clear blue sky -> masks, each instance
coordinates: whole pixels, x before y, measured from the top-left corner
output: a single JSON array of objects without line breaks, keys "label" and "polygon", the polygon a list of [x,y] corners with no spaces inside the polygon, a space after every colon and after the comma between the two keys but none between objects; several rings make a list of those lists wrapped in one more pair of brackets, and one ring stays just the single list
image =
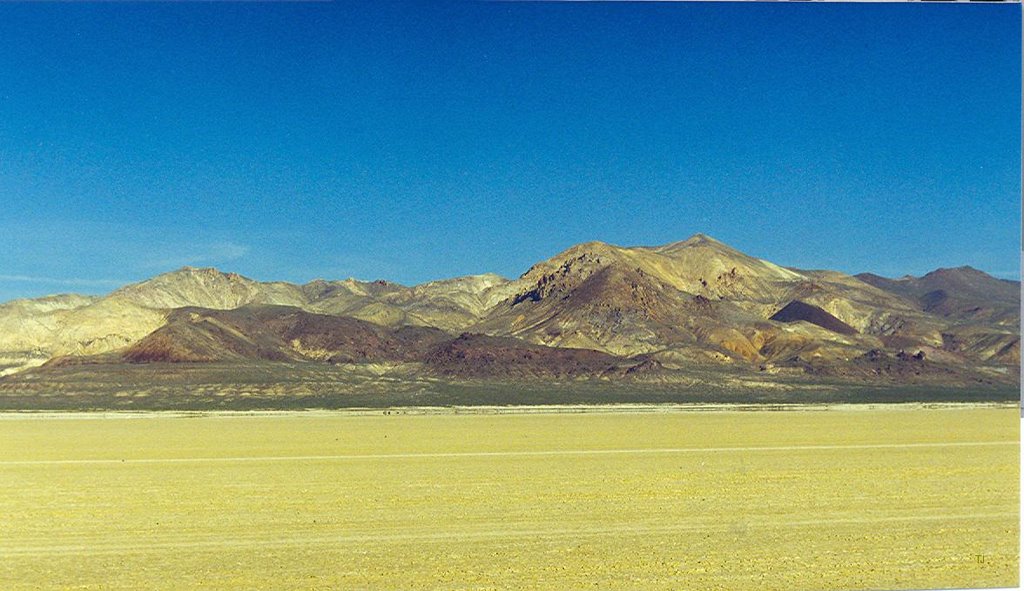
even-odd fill
[{"label": "clear blue sky", "polygon": [[623,245],[668,243],[702,231],[753,255],[785,265],[897,276],[966,263],[1003,277],[1020,277],[1020,5],[852,4],[496,3],[345,3],[25,3],[0,5],[0,300],[59,292],[97,293],[185,265],[214,266],[260,279],[385,278],[409,283],[484,271],[513,276],[574,243],[595,239]]}]

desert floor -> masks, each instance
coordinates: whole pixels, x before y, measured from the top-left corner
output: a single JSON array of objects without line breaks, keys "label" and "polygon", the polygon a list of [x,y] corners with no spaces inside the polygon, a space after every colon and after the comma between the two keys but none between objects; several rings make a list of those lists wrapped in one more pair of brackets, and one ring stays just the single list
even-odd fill
[{"label": "desert floor", "polygon": [[1016,586],[1018,574],[1019,416],[1016,406],[917,406],[765,411],[722,408],[689,412],[605,408],[602,412],[470,412],[394,411],[221,414],[5,414],[0,417],[0,589],[822,589]]}]

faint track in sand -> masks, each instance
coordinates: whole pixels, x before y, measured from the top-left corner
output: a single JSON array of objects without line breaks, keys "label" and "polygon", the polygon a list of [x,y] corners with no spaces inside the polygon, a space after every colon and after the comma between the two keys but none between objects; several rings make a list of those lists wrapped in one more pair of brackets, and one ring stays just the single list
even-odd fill
[{"label": "faint track in sand", "polygon": [[431,452],[376,454],[346,454],[283,456],[246,456],[178,458],[145,458],[123,459],[109,458],[87,459],[21,460],[10,460],[0,461],[0,466],[65,465],[88,464],[161,464],[184,463],[215,463],[370,460],[493,457],[580,456],[703,453],[765,452],[780,451],[830,451],[876,449],[938,448],[1005,446],[1020,446],[1020,441],[966,441],[962,442],[924,442],[906,443],[769,446],[659,448],[571,450],[538,450],[459,452]]},{"label": "faint track in sand", "polygon": [[0,558],[30,558],[69,554],[84,555],[135,554],[155,552],[227,548],[276,547],[355,544],[465,541],[494,539],[541,538],[545,539],[645,535],[667,535],[680,533],[745,531],[751,529],[789,528],[893,523],[946,522],[988,520],[1019,520],[1018,512],[1005,511],[993,513],[891,516],[773,521],[754,521],[738,520],[734,523],[653,525],[627,525],[610,527],[502,529],[458,531],[337,534],[332,535],[280,537],[237,536],[228,539],[211,536],[168,536],[163,539],[140,539],[131,544],[105,544],[98,538],[95,543],[61,544],[0,548]]}]

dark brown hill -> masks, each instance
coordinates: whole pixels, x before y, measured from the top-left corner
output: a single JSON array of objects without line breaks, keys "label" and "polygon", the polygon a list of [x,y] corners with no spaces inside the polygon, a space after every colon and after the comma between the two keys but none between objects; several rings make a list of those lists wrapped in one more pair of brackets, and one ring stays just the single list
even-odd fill
[{"label": "dark brown hill", "polygon": [[856,330],[821,308],[795,299],[773,315],[770,320],[785,322],[805,321],[837,333],[847,335],[857,334]]},{"label": "dark brown hill", "polygon": [[123,360],[135,363],[160,362],[205,362],[238,359],[329,361],[333,363],[407,361],[418,360],[433,345],[451,337],[438,329],[419,327],[388,328],[358,319],[317,314],[286,306],[246,306],[232,310],[213,310],[198,308],[181,308],[169,314],[167,324],[128,348],[122,355]]},{"label": "dark brown hill", "polygon": [[[598,376],[610,371],[625,371],[636,364],[598,351],[549,347],[533,344],[514,338],[467,334],[455,338],[439,329],[416,327],[389,328],[352,318],[321,315],[286,306],[247,306],[233,310],[214,310],[184,307],[171,313],[166,324],[126,350],[120,358],[130,363],[205,363],[231,361],[324,362],[336,364],[383,363],[421,363],[430,374],[471,378],[566,378]],[[109,363],[117,360],[108,356],[95,359],[96,363]]]}]

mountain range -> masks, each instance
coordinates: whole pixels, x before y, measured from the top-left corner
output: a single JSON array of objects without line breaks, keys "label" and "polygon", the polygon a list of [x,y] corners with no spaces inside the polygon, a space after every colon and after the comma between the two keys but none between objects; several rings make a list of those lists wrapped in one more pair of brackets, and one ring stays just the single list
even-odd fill
[{"label": "mountain range", "polygon": [[410,287],[386,281],[317,280],[304,284],[262,282],[208,268],[187,267],[121,288],[105,296],[60,295],[0,303],[0,392],[36,380],[54,379],[69,368],[89,366],[94,375],[149,367],[254,364],[377,368],[375,374],[405,377],[421,375],[449,379],[571,379],[685,381],[692,370],[726,368],[736,374],[815,376],[860,381],[963,383],[1020,381],[1020,285],[968,267],[936,270],[922,277],[890,279],[871,274],[849,275],[835,271],[788,268],[743,253],[700,233],[684,241],[656,247],[621,247],[599,242],[579,244],[535,265],[514,281],[490,274],[436,281]]}]

